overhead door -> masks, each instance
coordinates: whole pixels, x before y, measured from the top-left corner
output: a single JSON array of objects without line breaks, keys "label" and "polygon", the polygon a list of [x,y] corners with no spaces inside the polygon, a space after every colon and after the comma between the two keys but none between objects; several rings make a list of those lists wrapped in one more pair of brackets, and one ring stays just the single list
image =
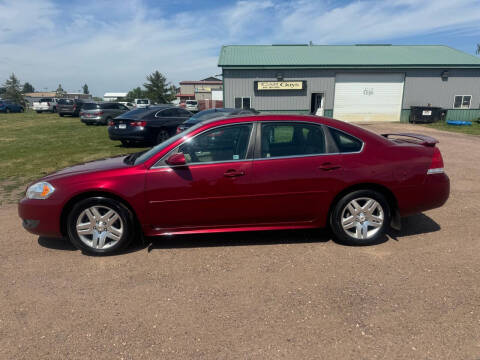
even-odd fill
[{"label": "overhead door", "polygon": [[404,81],[404,74],[397,73],[375,74],[344,73],[336,75],[334,106],[334,110],[333,117],[340,120],[354,122],[396,121],[400,120]]}]

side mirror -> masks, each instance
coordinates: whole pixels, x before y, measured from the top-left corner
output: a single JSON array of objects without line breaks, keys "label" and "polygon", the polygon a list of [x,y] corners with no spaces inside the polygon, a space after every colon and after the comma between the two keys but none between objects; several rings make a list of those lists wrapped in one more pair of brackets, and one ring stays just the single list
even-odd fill
[{"label": "side mirror", "polygon": [[177,166],[186,165],[186,161],[185,157],[183,153],[178,153],[171,155],[166,161],[167,164],[173,166]]}]

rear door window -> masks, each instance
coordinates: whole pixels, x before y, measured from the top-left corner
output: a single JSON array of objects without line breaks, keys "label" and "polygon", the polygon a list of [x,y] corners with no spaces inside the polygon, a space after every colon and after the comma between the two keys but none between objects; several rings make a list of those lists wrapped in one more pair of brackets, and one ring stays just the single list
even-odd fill
[{"label": "rear door window", "polygon": [[263,123],[261,129],[261,158],[270,158],[325,154],[325,138],[323,130],[321,126],[312,124],[294,123]]},{"label": "rear door window", "polygon": [[99,104],[91,103],[87,103],[82,106],[83,111],[84,110],[92,110],[100,108],[100,105]]}]

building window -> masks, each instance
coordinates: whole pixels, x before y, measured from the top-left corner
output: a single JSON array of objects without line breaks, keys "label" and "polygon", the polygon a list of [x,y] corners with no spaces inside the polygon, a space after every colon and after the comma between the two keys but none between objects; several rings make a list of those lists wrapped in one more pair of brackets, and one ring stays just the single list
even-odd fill
[{"label": "building window", "polygon": [[454,97],[454,109],[469,109],[471,104],[471,95],[458,95]]},{"label": "building window", "polygon": [[250,97],[235,97],[234,101],[236,110],[237,109],[242,109],[240,108],[246,109],[250,109]]}]

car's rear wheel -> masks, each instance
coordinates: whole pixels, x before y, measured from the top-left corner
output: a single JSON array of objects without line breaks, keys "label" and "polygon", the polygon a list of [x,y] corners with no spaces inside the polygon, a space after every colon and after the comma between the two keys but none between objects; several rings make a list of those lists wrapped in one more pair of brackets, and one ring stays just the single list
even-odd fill
[{"label": "car's rear wheel", "polygon": [[128,147],[132,146],[133,142],[132,144],[132,141],[128,140],[121,140],[121,142],[124,147]]},{"label": "car's rear wheel", "polygon": [[156,140],[157,144],[159,144],[165,141],[170,138],[170,135],[166,129],[161,129],[157,135],[157,139]]},{"label": "car's rear wheel", "polygon": [[63,113],[59,113],[60,118],[61,117],[64,117],[64,114]]},{"label": "car's rear wheel", "polygon": [[331,228],[336,238],[341,242],[353,245],[368,245],[378,243],[384,238],[385,234],[389,227],[391,212],[389,204],[383,195],[377,191],[369,190],[358,190],[347,194],[340,199],[335,205],[331,213],[330,222]]},{"label": "car's rear wheel", "polygon": [[7,107],[5,111],[7,112],[5,113],[9,113],[12,111],[8,108]]},{"label": "car's rear wheel", "polygon": [[20,109],[21,114],[22,113],[24,112],[24,108],[22,106]]},{"label": "car's rear wheel", "polygon": [[53,113],[55,113],[57,111],[56,107],[53,107],[52,112]]},{"label": "car's rear wheel", "polygon": [[39,110],[35,111],[40,114],[41,113],[43,112]]},{"label": "car's rear wheel", "polygon": [[134,218],[132,213],[128,208],[118,201],[109,198],[101,197],[93,197],[79,201],[72,209],[67,218],[67,228],[70,241],[79,249],[87,253],[97,255],[105,255],[117,252],[129,245],[134,238],[135,234],[134,229]]}]

